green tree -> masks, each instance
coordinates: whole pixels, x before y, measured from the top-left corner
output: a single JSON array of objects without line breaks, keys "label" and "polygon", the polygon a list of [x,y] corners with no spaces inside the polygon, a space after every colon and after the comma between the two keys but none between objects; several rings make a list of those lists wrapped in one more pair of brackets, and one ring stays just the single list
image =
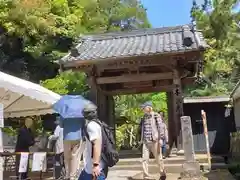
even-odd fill
[{"label": "green tree", "polygon": [[88,93],[88,88],[89,90],[86,80],[86,76],[84,73],[80,72],[75,72],[67,71],[63,73],[62,73],[54,78],[52,79],[48,79],[46,80],[41,82],[41,85],[59,94],[63,95],[68,94],[72,94],[72,95],[76,94],[80,94],[84,96]]},{"label": "green tree", "polygon": [[[92,0],[88,1],[75,1],[68,3],[68,7],[73,7],[73,14],[77,11],[81,20],[78,22],[73,22],[71,28],[72,31],[65,30],[69,33],[65,35],[71,39],[75,38],[77,40],[78,36],[81,36],[81,34],[96,33],[101,33],[111,31],[125,31],[130,30],[135,28],[150,27],[147,19],[145,10],[141,4],[136,0],[127,0],[123,1],[115,0],[106,0],[96,1]],[[56,76],[55,78],[42,81],[42,85],[60,94],[79,94],[86,95],[88,90],[86,83],[86,78],[84,74],[80,73],[67,72]],[[126,130],[128,131],[129,124],[125,123],[126,124],[117,129],[117,140],[119,147],[123,144]],[[55,7],[54,14],[58,15],[59,20],[65,22],[71,22],[71,19],[65,21],[65,16],[59,11],[63,4],[58,4],[60,5]],[[130,117],[134,115],[129,121],[136,121],[136,108],[132,107],[130,111],[126,112],[126,116]],[[122,98],[116,100],[117,108],[125,112],[124,107],[118,107],[119,103],[118,100],[121,102]],[[69,13],[69,9],[64,11],[65,12]],[[135,137],[131,136],[132,142]],[[65,27],[69,27],[68,23],[67,25],[62,26]],[[117,111],[119,114],[124,112]]]},{"label": "green tree", "polygon": [[149,27],[145,10],[137,0],[128,1],[112,0],[80,0],[33,0],[29,1],[25,0],[1,0],[0,3],[0,62],[0,69],[15,75],[38,82],[45,79],[56,77],[58,67],[54,62],[62,57],[66,54],[73,44],[82,34],[100,32],[121,30],[121,20],[127,20],[133,18],[139,19],[143,22],[139,26]]},{"label": "green tree", "polygon": [[186,89],[186,93],[189,95],[196,96],[217,95],[228,94],[232,89],[236,82],[239,78],[240,72],[239,66],[240,52],[240,40],[239,33],[240,29],[238,25],[240,15],[239,11],[237,12],[233,11],[237,4],[237,0],[215,0],[213,1],[205,0],[201,8],[194,0],[193,5],[191,13],[192,17],[196,20],[197,28],[202,30],[207,42],[211,48],[207,50],[204,56],[204,71],[202,75],[202,82],[196,86],[191,87]]}]

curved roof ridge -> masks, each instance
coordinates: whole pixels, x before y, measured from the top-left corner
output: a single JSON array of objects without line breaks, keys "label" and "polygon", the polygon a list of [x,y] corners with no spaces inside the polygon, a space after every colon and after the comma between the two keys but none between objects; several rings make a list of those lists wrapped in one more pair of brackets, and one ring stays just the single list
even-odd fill
[{"label": "curved roof ridge", "polygon": [[80,41],[91,40],[91,41],[102,40],[123,38],[130,37],[134,37],[151,35],[164,34],[174,32],[182,32],[182,28],[185,26],[188,26],[191,30],[191,26],[190,24],[186,24],[186,25],[173,26],[169,27],[152,28],[136,29],[138,30],[127,31],[111,32],[99,34],[94,34],[84,35],[80,37]]}]

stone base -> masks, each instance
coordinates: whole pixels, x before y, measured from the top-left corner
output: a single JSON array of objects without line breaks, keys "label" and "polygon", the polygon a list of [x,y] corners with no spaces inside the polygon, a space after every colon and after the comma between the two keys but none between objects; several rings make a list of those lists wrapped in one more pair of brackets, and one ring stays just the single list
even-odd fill
[{"label": "stone base", "polygon": [[[130,180],[144,180],[144,177],[142,172],[140,173],[139,173],[133,176],[128,178]],[[159,179],[159,175],[155,174],[151,176],[152,177],[147,180],[155,180]]]},{"label": "stone base", "polygon": [[181,174],[181,179],[187,180],[189,179],[194,180],[198,180],[202,179],[201,176],[200,166],[198,162],[196,161],[187,161],[189,162],[185,162],[183,165],[183,172]]},{"label": "stone base", "polygon": [[180,150],[178,150],[176,154],[179,156],[183,156],[184,154],[184,150],[182,149]]},{"label": "stone base", "polygon": [[[143,177],[143,173],[141,172],[136,174],[135,175],[128,178],[128,180],[144,180]],[[177,174],[167,173],[167,177],[166,180],[177,180],[179,178],[179,174]],[[151,174],[152,179],[153,178],[152,180],[159,180],[160,176],[158,173],[156,174]],[[108,178],[110,179],[112,180],[112,178]],[[126,171],[123,172],[126,173]]]}]

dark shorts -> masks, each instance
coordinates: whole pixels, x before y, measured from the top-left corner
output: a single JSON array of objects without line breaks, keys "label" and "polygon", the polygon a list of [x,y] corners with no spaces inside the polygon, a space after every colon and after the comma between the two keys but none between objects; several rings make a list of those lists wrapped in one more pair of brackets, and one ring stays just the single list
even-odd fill
[{"label": "dark shorts", "polygon": [[[83,170],[80,175],[78,179],[79,180],[90,180],[94,179],[92,178],[92,174],[89,174],[85,172],[87,171]],[[106,179],[104,173],[101,173],[100,177],[99,175],[98,178],[95,180],[105,180]]]}]

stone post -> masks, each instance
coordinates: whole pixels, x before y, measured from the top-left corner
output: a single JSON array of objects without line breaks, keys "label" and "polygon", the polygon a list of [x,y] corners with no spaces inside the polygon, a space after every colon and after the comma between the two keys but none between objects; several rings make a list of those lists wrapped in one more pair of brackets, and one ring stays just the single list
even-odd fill
[{"label": "stone post", "polygon": [[181,174],[181,179],[188,180],[199,180],[201,177],[200,166],[198,162],[196,161],[195,156],[193,139],[192,128],[191,124],[191,120],[190,116],[182,116],[181,119],[181,126],[182,138],[185,161],[183,165],[183,171]]}]

